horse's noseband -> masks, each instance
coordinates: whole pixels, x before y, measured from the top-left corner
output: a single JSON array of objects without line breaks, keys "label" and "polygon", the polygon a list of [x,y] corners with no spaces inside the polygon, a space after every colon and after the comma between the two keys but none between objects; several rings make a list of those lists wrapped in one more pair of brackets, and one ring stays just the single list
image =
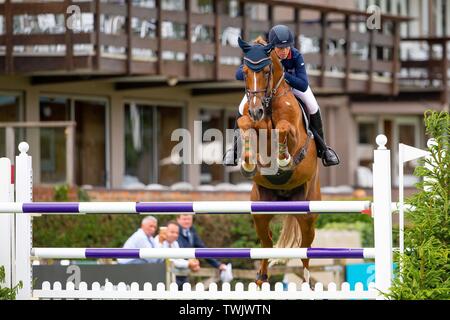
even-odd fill
[{"label": "horse's noseband", "polygon": [[[280,86],[284,78],[284,72],[275,86],[270,90],[269,86],[273,75],[273,64],[271,61],[269,65],[270,66],[269,77],[265,89],[261,90],[249,90],[246,86],[245,91],[245,95],[250,103],[251,95],[255,95],[255,94],[264,92],[264,97],[262,97],[262,104],[265,116],[269,118],[272,114],[271,102],[276,92]],[[255,72],[260,72],[262,69],[261,67],[258,71],[251,69]],[[246,77],[244,73],[244,79],[246,84]]]}]

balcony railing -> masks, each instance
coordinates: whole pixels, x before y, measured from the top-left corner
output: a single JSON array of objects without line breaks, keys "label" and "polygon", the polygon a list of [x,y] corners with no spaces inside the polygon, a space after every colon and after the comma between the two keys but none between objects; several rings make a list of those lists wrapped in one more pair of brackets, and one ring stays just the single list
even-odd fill
[{"label": "balcony railing", "polygon": [[424,91],[436,91],[441,93],[441,101],[444,105],[448,105],[449,101],[448,92],[450,91],[449,84],[449,79],[450,73],[449,66],[450,54],[449,49],[450,37],[417,37],[415,38],[408,38],[402,39],[401,48],[401,69],[399,79],[401,86],[406,89],[409,88],[415,90],[420,89]]},{"label": "balcony railing", "polygon": [[334,92],[359,92],[389,94],[396,94],[398,90],[397,73],[400,67],[399,48],[399,27],[404,18],[391,16],[382,16],[380,30],[371,30],[366,27],[367,14],[363,12],[284,1],[250,1],[224,0],[208,1],[144,0],[102,1],[98,0],[47,2],[14,2],[7,0],[0,5],[3,30],[0,30],[0,69],[6,74],[28,74],[39,75],[64,74],[113,75],[151,75],[183,79],[212,81],[233,80],[236,67],[241,63],[241,51],[237,44],[237,37],[241,34],[247,40],[263,35],[276,23],[285,23],[297,34],[296,45],[303,53],[312,85]]}]

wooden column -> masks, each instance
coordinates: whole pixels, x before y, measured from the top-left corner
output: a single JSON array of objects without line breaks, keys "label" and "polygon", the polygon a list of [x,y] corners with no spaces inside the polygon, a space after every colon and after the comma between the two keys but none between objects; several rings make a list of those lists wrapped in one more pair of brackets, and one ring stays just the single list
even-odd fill
[{"label": "wooden column", "polygon": [[328,31],[327,16],[328,15],[326,12],[322,12],[321,15],[321,32],[320,49],[321,59],[320,57],[321,64],[320,68],[321,72],[320,77],[320,86],[323,88],[325,85],[325,74],[327,62],[327,35]]},{"label": "wooden column", "polygon": [[344,89],[347,94],[350,90],[350,83],[351,61],[351,31],[350,16],[346,14],[345,19],[345,71],[345,76]]},{"label": "wooden column", "polygon": [[448,52],[447,45],[447,41],[443,39],[440,43],[442,47],[442,69],[441,67],[442,73],[442,78],[441,99],[441,104],[443,108],[443,110],[449,110],[449,97],[448,78],[448,74],[449,62],[447,56]]},{"label": "wooden column", "polygon": [[369,35],[369,42],[368,46],[369,50],[369,64],[368,77],[367,90],[369,94],[373,94],[373,79],[374,67],[374,63],[376,59],[376,55],[374,43],[374,39],[375,31],[374,29],[370,29],[369,31],[368,29]]},{"label": "wooden column", "polygon": [[[269,30],[265,31],[268,32],[274,25],[274,6],[269,4],[268,5],[268,19],[270,26],[269,25]],[[266,40],[268,41],[268,36]]]},{"label": "wooden column", "polygon": [[223,11],[222,8],[223,3],[219,0],[215,0],[217,1],[214,1],[214,16],[215,20],[214,35],[214,41],[215,47],[214,45],[215,61],[215,79],[218,80],[220,79],[220,70],[221,44],[220,40],[221,32],[221,15]]},{"label": "wooden column", "polygon": [[5,45],[6,49],[5,56],[5,74],[10,74],[14,73],[13,49],[13,44],[12,40],[13,32],[13,24],[12,5],[11,0],[6,0],[4,5],[5,13],[4,11],[5,27]]},{"label": "wooden column", "polygon": [[126,0],[127,2],[127,14],[126,21],[127,43],[127,56],[126,71],[128,75],[132,75],[132,62],[133,58],[132,53],[133,46],[132,37],[132,23],[133,11],[132,0]]},{"label": "wooden column", "polygon": [[101,48],[100,38],[101,34],[100,29],[100,13],[101,15],[100,8],[100,0],[95,0],[95,7],[94,24],[95,42],[95,46],[94,44],[95,49],[94,66],[96,70],[99,70],[100,66]]},{"label": "wooden column", "polygon": [[392,86],[391,93],[396,96],[399,92],[399,88],[398,73],[400,69],[400,57],[399,53],[400,47],[400,29],[399,22],[392,22],[394,23],[393,27],[393,33],[394,41],[392,51],[393,49],[392,62]]},{"label": "wooden column", "polygon": [[[73,34],[73,28],[67,25],[67,21],[68,17],[73,13],[69,13],[65,12],[65,45],[66,49],[65,56],[65,63],[66,71],[70,71],[73,70],[74,66],[73,62],[73,40],[72,38]],[[72,5],[72,0],[65,0],[64,3],[64,7],[67,8]]]},{"label": "wooden column", "polygon": [[186,77],[189,79],[192,73],[192,26],[193,28],[192,19],[192,5],[191,0],[185,0],[185,8],[187,16],[186,25],[186,39],[187,43],[186,54]]},{"label": "wooden column", "polygon": [[295,30],[295,46],[300,52],[301,48],[301,44],[299,38],[301,34],[301,9],[293,9],[295,10],[294,14]]},{"label": "wooden column", "polygon": [[158,75],[162,75],[164,70],[163,71],[162,46],[162,15],[161,0],[155,0],[156,16],[157,21],[156,24],[157,24],[156,29],[157,53],[157,73]]},{"label": "wooden column", "polygon": [[245,12],[246,6],[246,2],[240,2],[240,10],[242,18],[242,22],[241,37],[243,40],[248,41],[248,28],[247,17]]}]

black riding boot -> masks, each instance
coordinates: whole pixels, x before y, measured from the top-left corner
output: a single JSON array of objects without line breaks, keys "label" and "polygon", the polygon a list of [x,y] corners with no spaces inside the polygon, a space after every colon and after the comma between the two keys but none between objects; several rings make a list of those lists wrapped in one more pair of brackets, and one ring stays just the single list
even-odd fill
[{"label": "black riding boot", "polygon": [[322,162],[324,166],[331,166],[336,165],[340,163],[339,157],[335,151],[326,145],[324,138],[322,122],[321,118],[320,111],[318,111],[314,114],[310,115],[310,121],[312,129],[316,143],[318,155],[319,158],[322,158]]},{"label": "black riding boot", "polygon": [[223,159],[223,165],[226,166],[237,166],[238,164],[238,143],[239,143],[238,139],[240,139],[240,133],[239,129],[240,128],[236,129],[237,125],[237,120],[236,118],[234,129],[235,134],[233,136],[233,143],[231,147],[226,151],[224,156]]}]

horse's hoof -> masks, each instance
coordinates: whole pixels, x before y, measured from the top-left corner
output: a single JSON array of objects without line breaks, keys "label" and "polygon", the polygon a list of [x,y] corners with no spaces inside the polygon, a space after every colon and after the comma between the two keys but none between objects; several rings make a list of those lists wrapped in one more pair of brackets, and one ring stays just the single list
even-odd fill
[{"label": "horse's hoof", "polygon": [[244,177],[249,178],[253,178],[255,175],[257,170],[256,165],[250,165],[252,164],[245,166],[247,165],[242,164],[240,170],[241,173]]},{"label": "horse's hoof", "polygon": [[280,170],[285,171],[291,170],[292,168],[292,158],[290,154],[289,154],[287,159],[277,159],[278,166]]},{"label": "horse's hoof", "polygon": [[261,287],[264,282],[268,282],[268,276],[267,274],[263,274],[261,275],[258,271],[255,282],[259,288],[260,287]]}]

